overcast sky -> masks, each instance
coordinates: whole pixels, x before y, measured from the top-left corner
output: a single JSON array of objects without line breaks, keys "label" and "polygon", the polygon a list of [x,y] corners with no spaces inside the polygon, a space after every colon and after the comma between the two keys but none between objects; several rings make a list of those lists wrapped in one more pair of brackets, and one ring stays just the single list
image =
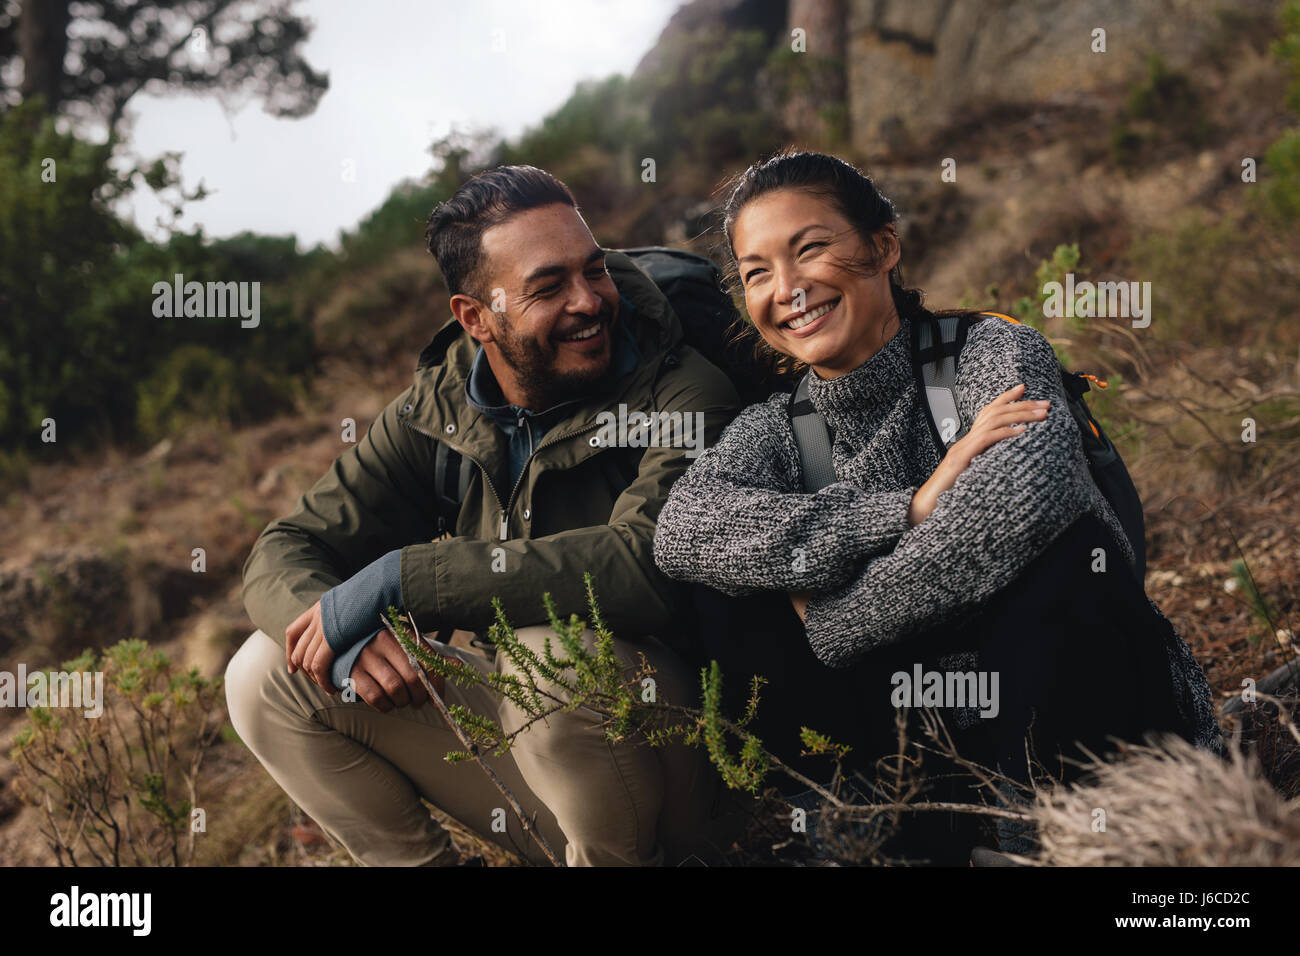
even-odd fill
[{"label": "overcast sky", "polygon": [[[304,0],[294,10],[316,24],[305,46],[305,58],[315,69],[329,73],[330,85],[314,114],[302,119],[276,119],[264,113],[257,99],[229,117],[214,97],[137,95],[129,108],[138,114],[129,145],[148,158],[169,150],[184,152],[182,171],[188,189],[203,181],[212,194],[206,200],[187,204],[183,222],[200,223],[208,236],[223,237],[245,230],[277,235],[296,233],[303,249],[319,241],[330,243],[380,204],[397,181],[423,174],[432,166],[429,144],[452,128],[493,127],[508,135],[516,134],[562,104],[579,80],[629,72],[653,44],[680,0],[351,0]],[[144,187],[133,202],[135,222],[150,232],[161,210]],[[344,161],[352,161],[356,181],[343,180]],[[503,42],[505,52],[494,52],[494,37]]]}]

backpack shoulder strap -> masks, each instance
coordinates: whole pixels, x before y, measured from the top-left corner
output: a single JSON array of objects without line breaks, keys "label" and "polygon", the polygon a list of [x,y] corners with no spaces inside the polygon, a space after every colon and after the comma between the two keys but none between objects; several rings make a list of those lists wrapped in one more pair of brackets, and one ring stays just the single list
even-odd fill
[{"label": "backpack shoulder strap", "polygon": [[801,378],[790,396],[787,409],[800,458],[803,483],[806,492],[813,493],[837,481],[832,460],[833,433],[808,396],[808,375],[812,374],[811,369]]},{"label": "backpack shoulder strap", "polygon": [[[911,322],[911,348],[912,364],[919,394],[925,398],[932,437],[941,456],[956,440],[961,425],[955,397],[957,361],[971,325],[984,315],[937,316],[925,311]],[[800,456],[805,491],[814,492],[838,480],[833,469],[831,454],[834,436],[809,399],[807,375],[800,379],[789,400],[788,412]]]},{"label": "backpack shoulder strap", "polygon": [[435,490],[438,506],[438,530],[440,534],[445,531],[454,531],[457,516],[473,473],[473,462],[441,441],[437,441],[435,452]]},{"label": "backpack shoulder strap", "polygon": [[983,315],[936,316],[927,312],[912,323],[912,363],[918,391],[925,398],[932,437],[941,456],[957,439],[961,424],[956,401],[955,384],[959,355],[965,344],[971,323],[983,319]]}]

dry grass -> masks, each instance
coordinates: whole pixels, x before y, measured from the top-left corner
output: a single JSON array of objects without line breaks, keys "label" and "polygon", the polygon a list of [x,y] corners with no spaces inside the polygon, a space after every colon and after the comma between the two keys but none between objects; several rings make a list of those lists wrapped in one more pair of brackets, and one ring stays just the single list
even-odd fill
[{"label": "dry grass", "polygon": [[[1225,762],[1174,737],[1157,746],[1131,746],[1127,758],[1113,762],[1093,761],[1089,783],[1039,792],[1032,811],[1039,829],[1041,851],[1036,864],[1058,866],[1300,866],[1300,800],[1287,800],[1270,785],[1253,755],[1244,756],[1234,750]],[[1104,811],[1104,829],[1094,829],[1100,811]]]}]

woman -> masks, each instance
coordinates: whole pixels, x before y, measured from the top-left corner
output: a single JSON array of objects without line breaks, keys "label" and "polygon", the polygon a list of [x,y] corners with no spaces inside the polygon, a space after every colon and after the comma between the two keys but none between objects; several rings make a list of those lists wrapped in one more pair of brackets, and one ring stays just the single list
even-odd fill
[{"label": "woman", "polygon": [[[805,495],[784,392],[744,410],[674,486],[658,520],[654,557],[665,574],[732,594],[788,591],[816,658],[833,668],[853,668],[859,696],[848,732],[861,759],[893,751],[897,673],[980,671],[997,690],[995,708],[949,710],[965,733],[956,740],[962,752],[1022,783],[1030,778],[1026,748],[1065,780],[1077,775],[1054,757],[1081,757],[1076,742],[1102,754],[1110,736],[1136,741],[1149,731],[1173,732],[1219,753],[1223,746],[1203,672],[1135,575],[1134,554],[1111,507],[1091,478],[1051,345],[1033,328],[992,316],[973,323],[961,354],[955,387],[962,437],[944,453],[934,444],[908,350],[911,324],[925,316],[920,291],[903,288],[893,206],[866,176],[834,156],[786,152],[740,175],[724,207],[724,228],[754,331],[781,360],[809,373],[809,398],[831,429],[836,483]],[[1096,573],[1098,548],[1106,555],[1105,573]]]}]

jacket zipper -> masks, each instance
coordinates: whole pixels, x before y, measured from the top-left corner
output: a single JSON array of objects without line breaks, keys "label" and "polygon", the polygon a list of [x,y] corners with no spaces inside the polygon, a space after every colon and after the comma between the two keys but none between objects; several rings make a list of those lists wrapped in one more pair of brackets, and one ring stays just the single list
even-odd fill
[{"label": "jacket zipper", "polygon": [[[499,493],[485,467],[481,461],[462,447],[446,442],[444,438],[429,431],[403,417],[399,419],[404,426],[435,441],[442,441],[449,447],[470,460],[480,469],[485,483],[497,502],[502,524],[504,530],[506,513],[501,501]],[[501,540],[505,540],[504,533]]]},{"label": "jacket zipper", "polygon": [[570,438],[575,437],[599,427],[599,422],[593,422],[578,429],[556,436],[548,436],[529,454],[511,492],[509,500],[509,507],[513,508],[514,501],[532,460],[541,450],[551,445]]},{"label": "jacket zipper", "polygon": [[[600,422],[594,422],[576,430],[568,432],[558,436],[548,436],[530,453],[510,494],[509,504],[512,508],[515,497],[531,462],[537,453],[544,448],[563,440],[581,435],[600,426]],[[670,351],[656,366],[650,385],[652,393],[659,380],[663,365],[675,366],[677,361]]]},{"label": "jacket zipper", "polygon": [[[576,437],[599,426],[599,422],[594,422],[580,428],[557,436],[549,436],[531,451],[510,494],[509,507],[512,508],[517,494],[531,461],[542,449],[572,437]],[[507,540],[506,526],[509,509],[502,505],[502,500],[484,465],[480,460],[463,448],[446,442],[448,446],[472,461],[480,470],[487,485],[498,505],[501,528],[501,540]],[[445,439],[419,426],[405,418],[399,418],[404,426],[435,441],[445,441]]]}]

